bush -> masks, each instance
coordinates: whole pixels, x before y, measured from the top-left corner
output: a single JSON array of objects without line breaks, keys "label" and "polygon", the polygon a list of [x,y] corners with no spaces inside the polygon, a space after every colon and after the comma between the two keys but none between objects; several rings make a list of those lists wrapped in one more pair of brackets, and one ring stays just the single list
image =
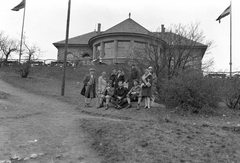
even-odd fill
[{"label": "bush", "polygon": [[25,64],[19,65],[19,70],[17,71],[19,71],[22,78],[27,78],[29,74],[30,68],[30,64],[26,63]]},{"label": "bush", "polygon": [[225,102],[228,107],[228,108],[233,109],[240,109],[240,79],[238,78],[230,78],[225,80],[222,88],[224,89],[222,89],[223,97]]},{"label": "bush", "polygon": [[218,92],[218,84],[212,79],[204,77],[201,73],[195,72],[190,72],[188,73],[183,73],[175,77],[170,80],[165,79],[161,82],[160,89],[159,97],[161,101],[162,102],[167,106],[165,107],[172,108],[179,107],[187,111],[190,111],[198,113],[201,109],[205,109],[209,107],[213,108],[217,107],[218,103],[220,100],[220,96]]}]

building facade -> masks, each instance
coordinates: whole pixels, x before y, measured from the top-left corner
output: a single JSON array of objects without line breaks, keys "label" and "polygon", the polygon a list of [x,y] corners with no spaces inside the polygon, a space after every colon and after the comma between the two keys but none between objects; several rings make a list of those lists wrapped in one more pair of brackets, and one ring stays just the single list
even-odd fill
[{"label": "building facade", "polygon": [[[136,52],[140,53],[144,53],[144,49],[152,43],[152,33],[142,26],[130,18],[127,19],[112,27],[105,31],[101,31],[101,24],[98,24],[98,30],[86,34],[71,38],[69,40],[67,60],[79,62],[80,61],[84,64],[88,64],[93,63],[97,61],[108,64],[115,63],[122,63],[138,57]],[[63,60],[64,56],[64,51],[65,41],[60,41],[52,44],[58,49],[58,60]],[[159,53],[164,53],[169,46],[166,40],[160,38],[159,36],[157,39],[157,44]],[[205,45],[198,43],[197,48],[201,54],[200,61],[202,58],[207,48]],[[160,34],[164,35],[171,35],[171,33],[165,31],[163,24],[162,26],[162,30]]]}]

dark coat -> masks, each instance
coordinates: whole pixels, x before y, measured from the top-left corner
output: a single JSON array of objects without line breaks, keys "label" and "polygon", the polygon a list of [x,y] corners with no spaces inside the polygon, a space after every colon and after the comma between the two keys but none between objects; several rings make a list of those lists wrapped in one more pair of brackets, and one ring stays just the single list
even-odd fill
[{"label": "dark coat", "polygon": [[[150,87],[146,86],[147,85],[142,86],[142,97],[151,97],[152,95],[152,87],[153,79],[152,75],[148,75],[150,76],[147,76],[146,81],[150,81],[148,82],[152,85]],[[144,81],[142,79],[142,81],[144,85]]]},{"label": "dark coat", "polygon": [[117,89],[116,87],[114,94],[114,98],[117,98],[119,96],[123,98],[127,98],[126,97],[128,93],[128,89],[124,87],[118,87]]},{"label": "dark coat", "polygon": [[139,73],[137,69],[135,68],[133,68],[133,70],[132,68],[129,76],[129,81],[128,88],[129,90],[133,87],[134,83],[133,85],[133,80],[138,79],[139,81]]},{"label": "dark coat", "polygon": [[125,78],[124,74],[119,75],[121,76],[116,75],[115,84],[115,88],[118,88],[118,82],[120,81],[125,82]]},{"label": "dark coat", "polygon": [[[93,77],[93,83],[90,85],[88,85],[89,80],[90,82],[91,76],[92,75],[88,74],[84,77],[83,83],[84,85],[81,93],[83,95],[87,98],[95,98],[96,96],[96,80],[94,76]],[[85,88],[85,91],[82,91],[84,90]]]},{"label": "dark coat", "polygon": [[112,82],[112,87],[115,87],[115,85],[117,74],[112,73],[110,76],[109,80]]}]

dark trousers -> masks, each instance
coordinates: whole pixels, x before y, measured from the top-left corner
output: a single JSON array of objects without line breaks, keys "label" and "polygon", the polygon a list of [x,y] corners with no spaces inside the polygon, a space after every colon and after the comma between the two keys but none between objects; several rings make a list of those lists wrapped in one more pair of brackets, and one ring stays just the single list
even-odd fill
[{"label": "dark trousers", "polygon": [[118,106],[124,107],[127,103],[127,98],[124,98],[120,100],[118,99],[113,100],[115,101],[114,104],[116,105],[120,105]]}]

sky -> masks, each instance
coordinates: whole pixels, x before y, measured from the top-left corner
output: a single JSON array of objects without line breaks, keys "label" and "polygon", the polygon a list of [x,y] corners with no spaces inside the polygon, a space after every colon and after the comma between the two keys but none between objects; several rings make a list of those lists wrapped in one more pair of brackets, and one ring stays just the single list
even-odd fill
[{"label": "sky", "polygon": [[[129,12],[131,12],[131,18],[150,31],[155,31],[160,28],[162,23],[167,28],[174,24],[181,24],[185,25],[196,22],[200,22],[200,29],[203,30],[207,40],[213,40],[214,44],[209,54],[205,56],[203,62],[213,58],[214,64],[211,71],[222,71],[229,72],[230,52],[230,16],[223,18],[220,24],[215,20],[230,4],[230,0],[156,0],[123,0],[119,1],[115,0],[71,0],[71,8],[70,27],[69,38],[94,31],[99,22],[102,26],[102,30],[106,30],[111,27],[123,21],[128,18]],[[68,0],[27,0],[26,10],[25,25],[24,31],[27,37],[29,43],[38,45],[41,49],[43,53],[38,57],[41,59],[57,59],[57,49],[51,44],[65,39],[67,14]],[[14,7],[19,4],[22,0],[6,0],[1,2],[0,9],[0,31],[4,31],[9,37],[19,39],[20,41],[23,13],[23,9],[17,12],[10,10]],[[240,71],[240,29],[240,9],[240,0],[232,0],[232,55],[233,71]]]}]

